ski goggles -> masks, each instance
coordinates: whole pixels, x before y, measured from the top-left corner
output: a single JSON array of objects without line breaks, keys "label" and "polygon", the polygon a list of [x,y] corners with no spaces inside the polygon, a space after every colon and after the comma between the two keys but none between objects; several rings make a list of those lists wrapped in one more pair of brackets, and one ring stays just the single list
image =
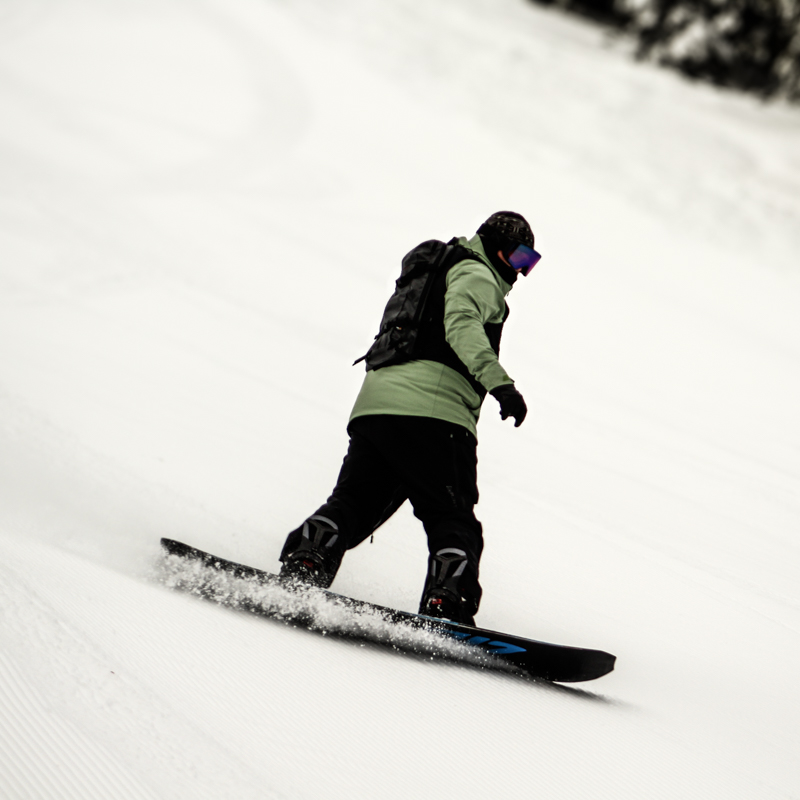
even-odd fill
[{"label": "ski goggles", "polygon": [[529,274],[542,257],[540,253],[531,248],[524,245],[518,245],[508,257],[508,261],[513,268],[525,276]]}]

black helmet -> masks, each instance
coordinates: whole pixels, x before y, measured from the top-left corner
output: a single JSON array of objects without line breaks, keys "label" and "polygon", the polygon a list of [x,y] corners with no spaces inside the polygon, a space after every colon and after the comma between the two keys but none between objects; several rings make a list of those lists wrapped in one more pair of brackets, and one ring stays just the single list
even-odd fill
[{"label": "black helmet", "polygon": [[530,226],[523,216],[515,212],[507,211],[501,211],[493,214],[481,225],[477,232],[483,238],[489,239],[504,252],[518,245],[523,245],[534,248],[534,236]]}]

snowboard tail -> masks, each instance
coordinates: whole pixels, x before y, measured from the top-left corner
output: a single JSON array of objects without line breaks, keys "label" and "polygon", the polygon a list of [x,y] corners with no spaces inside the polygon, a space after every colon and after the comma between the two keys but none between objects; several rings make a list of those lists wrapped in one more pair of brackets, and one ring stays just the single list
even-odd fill
[{"label": "snowboard tail", "polygon": [[[160,543],[165,552],[201,569],[192,573],[191,579],[178,579],[173,586],[198,594],[222,604],[241,608],[261,616],[275,618],[321,632],[388,645],[397,649],[453,660],[463,660],[486,667],[511,669],[539,679],[558,682],[578,682],[596,679],[612,671],[616,660],[614,656],[603,651],[548,643],[385,607],[283,579],[272,573],[224,559],[172,539],[163,538]],[[243,580],[248,591],[231,587],[223,582],[225,577]]]}]

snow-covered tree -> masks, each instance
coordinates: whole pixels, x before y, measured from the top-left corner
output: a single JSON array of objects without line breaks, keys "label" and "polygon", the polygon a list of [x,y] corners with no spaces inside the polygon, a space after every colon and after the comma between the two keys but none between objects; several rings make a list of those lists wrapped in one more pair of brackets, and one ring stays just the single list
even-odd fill
[{"label": "snow-covered tree", "polygon": [[653,58],[659,62],[676,68],[690,77],[708,80],[717,84],[756,92],[766,97],[781,95],[800,101],[800,0],[637,0],[622,0],[631,13],[639,40],[639,56]]},{"label": "snow-covered tree", "polygon": [[754,92],[766,97],[782,96],[800,103],[800,0],[533,0],[543,5],[555,5],[615,27],[633,32],[638,40],[637,55],[676,68],[689,77],[710,81],[718,85]]}]

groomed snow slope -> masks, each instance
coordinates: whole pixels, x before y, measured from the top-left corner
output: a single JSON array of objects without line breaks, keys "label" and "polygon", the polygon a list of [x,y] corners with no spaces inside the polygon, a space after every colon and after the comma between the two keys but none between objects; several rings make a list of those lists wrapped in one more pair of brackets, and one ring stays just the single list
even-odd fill
[{"label": "groomed snow slope", "polygon": [[[0,794],[6,800],[72,798],[483,798],[487,797],[800,799],[800,593],[800,414],[800,157],[800,114],[688,84],[630,60],[590,26],[517,0],[224,0],[67,0],[6,3],[0,14]],[[363,373],[349,366],[371,339],[402,253],[422,239],[471,233],[490,212],[516,208],[532,219],[545,260],[514,288],[502,360],[529,401],[530,417],[520,430],[501,423],[490,399],[481,423],[479,515],[486,529],[481,624],[537,638],[608,649],[619,656],[617,671],[593,684],[562,688],[338,641],[227,611],[169,591],[155,577],[161,535],[273,570],[284,535],[327,496],[346,445],[345,421]],[[406,509],[346,560],[334,588],[343,593],[413,611],[422,585],[426,548],[419,522]]]}]

